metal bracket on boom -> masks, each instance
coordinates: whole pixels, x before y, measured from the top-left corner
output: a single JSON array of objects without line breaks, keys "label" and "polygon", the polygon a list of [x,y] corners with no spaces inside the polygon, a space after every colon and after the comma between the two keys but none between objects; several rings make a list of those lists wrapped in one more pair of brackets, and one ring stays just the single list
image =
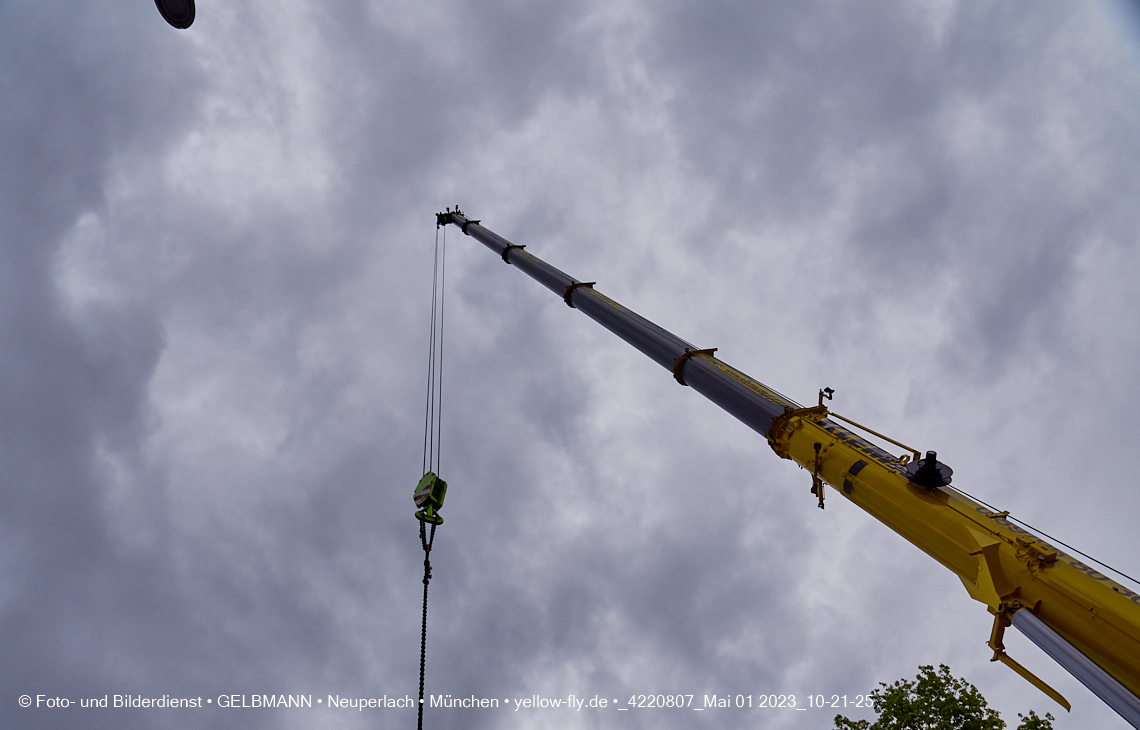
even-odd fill
[{"label": "metal bracket on boom", "polygon": [[792,458],[788,449],[788,442],[792,432],[801,426],[797,423],[793,423],[793,419],[804,418],[814,422],[829,415],[827,407],[822,405],[813,407],[799,408],[786,407],[785,411],[774,418],[769,428],[768,437],[769,444],[775,453],[781,458],[788,459]]},{"label": "metal bracket on boom", "polygon": [[824,485],[819,475],[821,464],[821,451],[822,443],[816,441],[813,446],[816,455],[815,460],[812,477],[813,484],[811,490],[812,493],[817,495],[818,499],[818,506],[821,510],[825,508],[824,499],[825,490]]},{"label": "metal bracket on boom", "polygon": [[[802,427],[803,421],[817,423],[829,415],[827,407],[822,404],[818,406],[794,409],[789,407],[772,421],[768,435],[768,442],[775,453],[782,458],[792,458],[789,449],[789,445],[792,433]],[[824,442],[816,442],[812,445],[815,453],[811,476],[812,481],[811,492],[818,500],[817,506],[821,509],[825,509],[825,486],[821,476],[824,446]],[[820,390],[820,401],[825,397],[824,391]],[[836,442],[830,441],[825,448],[829,448]]]},{"label": "metal bracket on boom", "polygon": [[[453,211],[450,207],[446,208],[446,212],[437,212],[437,228],[445,226],[449,223],[453,223],[454,221],[452,217],[453,215],[463,215],[458,205],[456,205]],[[466,222],[462,226],[463,231],[466,235]],[[469,221],[475,223],[479,223],[479,221]]]},{"label": "metal bracket on boom", "polygon": [[679,384],[687,387],[688,385],[685,381],[682,374],[684,366],[688,359],[697,355],[711,355],[716,352],[718,348],[714,348],[693,350],[686,348],[685,352],[675,359],[674,365],[672,370],[674,377]]},{"label": "metal bracket on boom", "polygon": [[[911,452],[914,461],[919,460],[919,452],[913,448],[851,420],[836,413],[832,412],[827,414],[831,417],[842,421],[848,424],[856,427],[870,434]],[[904,465],[911,461],[911,456],[905,454],[897,459],[897,462]]]},{"label": "metal bracket on boom", "polygon": [[510,264],[508,257],[509,250],[518,249],[525,249],[525,245],[507,244],[503,250],[501,254],[504,263]]},{"label": "metal bracket on boom", "polygon": [[574,281],[566,287],[563,298],[568,307],[575,308],[574,304],[572,302],[572,295],[574,290],[578,288],[588,288],[592,289],[596,282],[582,282]]},{"label": "metal bracket on boom", "polygon": [[[827,411],[823,403],[825,399],[832,400],[835,391],[828,386],[819,391],[819,408],[824,408],[823,415],[840,420],[865,432],[882,439],[894,445],[909,451],[913,456],[913,461],[918,461],[920,457],[917,450],[854,421],[836,413]],[[904,465],[911,461],[911,456],[903,455],[897,459],[897,463]]]},{"label": "metal bracket on boom", "polygon": [[999,606],[999,610],[996,615],[990,639],[986,644],[995,651],[991,661],[1000,661],[1032,684],[1067,710],[1071,712],[1071,705],[1061,694],[1020,664],[1006,654],[1003,640],[1005,628],[1012,624],[1011,615],[1018,610],[1030,610],[1019,606],[1011,606],[1004,603]]}]

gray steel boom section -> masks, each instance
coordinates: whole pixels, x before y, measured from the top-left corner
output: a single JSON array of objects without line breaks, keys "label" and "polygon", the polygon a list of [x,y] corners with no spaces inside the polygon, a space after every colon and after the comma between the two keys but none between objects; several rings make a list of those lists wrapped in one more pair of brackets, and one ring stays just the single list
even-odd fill
[{"label": "gray steel boom section", "polygon": [[698,348],[628,309],[515,245],[459,212],[439,216],[440,223],[452,223],[502,257],[504,261],[520,269],[563,298],[570,304],[679,377],[681,381],[706,397],[762,435],[767,436],[774,418],[789,408],[800,408],[798,404],[709,355],[690,356],[678,362],[686,353]]}]

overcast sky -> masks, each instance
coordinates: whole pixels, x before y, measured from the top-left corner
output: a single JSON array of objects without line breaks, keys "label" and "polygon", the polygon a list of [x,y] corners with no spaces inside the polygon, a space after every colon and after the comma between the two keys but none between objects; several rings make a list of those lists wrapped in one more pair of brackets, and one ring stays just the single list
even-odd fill
[{"label": "overcast sky", "polygon": [[[410,728],[415,710],[324,710],[316,698],[417,695],[422,560],[411,492],[420,475],[435,213],[454,203],[501,235],[801,403],[833,386],[835,410],[950,463],[957,486],[1132,575],[1140,574],[1135,415],[1140,408],[1140,11],[1123,0],[1052,2],[451,2],[447,0],[200,0],[191,29],[171,29],[148,0],[0,1],[0,726],[50,728]],[[1123,721],[1015,631],[1006,635],[1010,653],[1072,700],[1071,715],[989,656],[990,616],[949,572],[837,495],[818,511],[807,474],[659,367],[453,228],[449,230],[442,473],[451,485],[433,556],[426,691],[489,698],[714,694],[858,695],[941,662],[976,685],[1013,726],[1029,708],[1058,715],[1057,728],[1124,727]],[[429,728],[829,728],[835,711],[523,711],[428,709]],[[311,694],[314,710],[21,710],[16,697],[197,696]]]}]

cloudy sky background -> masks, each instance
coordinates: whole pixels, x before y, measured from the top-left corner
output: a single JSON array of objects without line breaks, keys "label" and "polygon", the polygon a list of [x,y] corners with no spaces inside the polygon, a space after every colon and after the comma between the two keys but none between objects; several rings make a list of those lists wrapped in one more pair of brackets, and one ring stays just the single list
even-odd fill
[{"label": "cloudy sky background", "polygon": [[[457,203],[490,228],[642,314],[802,403],[831,385],[835,410],[939,456],[955,468],[955,485],[1135,576],[1140,573],[1134,418],[1140,406],[1140,172],[1140,12],[1129,3],[992,2],[724,3],[202,0],[192,29],[170,29],[148,0],[53,3],[0,2],[0,557],[0,724],[25,727],[408,728],[415,711],[23,711],[17,695],[416,694],[422,563],[410,493],[420,474],[435,211]],[[1030,708],[1059,715],[1058,728],[1123,727],[1124,722],[1014,631],[1009,652],[1074,702],[1069,715],[1003,666],[988,662],[989,615],[946,570],[839,497],[816,510],[808,475],[774,455],[762,439],[453,227],[450,231],[442,471],[451,486],[433,560],[427,692],[468,696],[687,694],[858,694],[940,662],[975,684],[1010,723]],[[429,727],[830,727],[832,713],[427,711]]]}]

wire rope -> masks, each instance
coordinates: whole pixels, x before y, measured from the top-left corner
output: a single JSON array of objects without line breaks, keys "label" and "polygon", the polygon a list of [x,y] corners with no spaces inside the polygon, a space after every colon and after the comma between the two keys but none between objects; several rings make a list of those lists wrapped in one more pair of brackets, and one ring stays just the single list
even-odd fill
[{"label": "wire rope", "polygon": [[442,435],[443,376],[444,352],[444,319],[446,274],[447,230],[444,226],[442,237],[442,253],[440,257],[439,300],[438,367],[435,372],[438,390],[436,401],[436,424],[437,432],[435,442],[435,473],[440,474],[440,466]]},{"label": "wire rope", "polygon": [[[1006,518],[1017,523],[1030,530],[1034,531],[1060,545],[1110,571],[1140,586],[1140,581],[1125,573],[1077,549],[1039,529],[1015,517],[1010,516]],[[996,513],[1000,511],[997,508],[981,499],[970,494],[955,486],[955,490],[991,509]]]},{"label": "wire rope", "polygon": [[433,271],[429,353],[427,368],[427,390],[425,398],[425,419],[423,451],[423,472],[428,473],[430,464],[430,459],[434,445],[431,440],[435,432],[435,418],[434,397],[435,393],[436,323],[437,289],[439,261],[439,227],[437,226],[435,237],[435,244],[433,260]]},{"label": "wire rope", "polygon": [[[443,231],[441,248],[440,224],[437,224],[434,244],[431,319],[429,330],[429,348],[427,370],[427,390],[425,398],[425,420],[423,454],[423,471],[425,475],[434,470],[437,480],[439,475],[442,435],[442,391],[445,281],[446,267],[446,227]],[[428,597],[428,590],[431,577],[430,553],[434,540],[438,522],[432,520],[429,535],[424,517],[417,513],[421,543],[424,553],[424,565],[419,684],[419,697],[417,717],[417,729],[422,730],[423,723]]]}]

